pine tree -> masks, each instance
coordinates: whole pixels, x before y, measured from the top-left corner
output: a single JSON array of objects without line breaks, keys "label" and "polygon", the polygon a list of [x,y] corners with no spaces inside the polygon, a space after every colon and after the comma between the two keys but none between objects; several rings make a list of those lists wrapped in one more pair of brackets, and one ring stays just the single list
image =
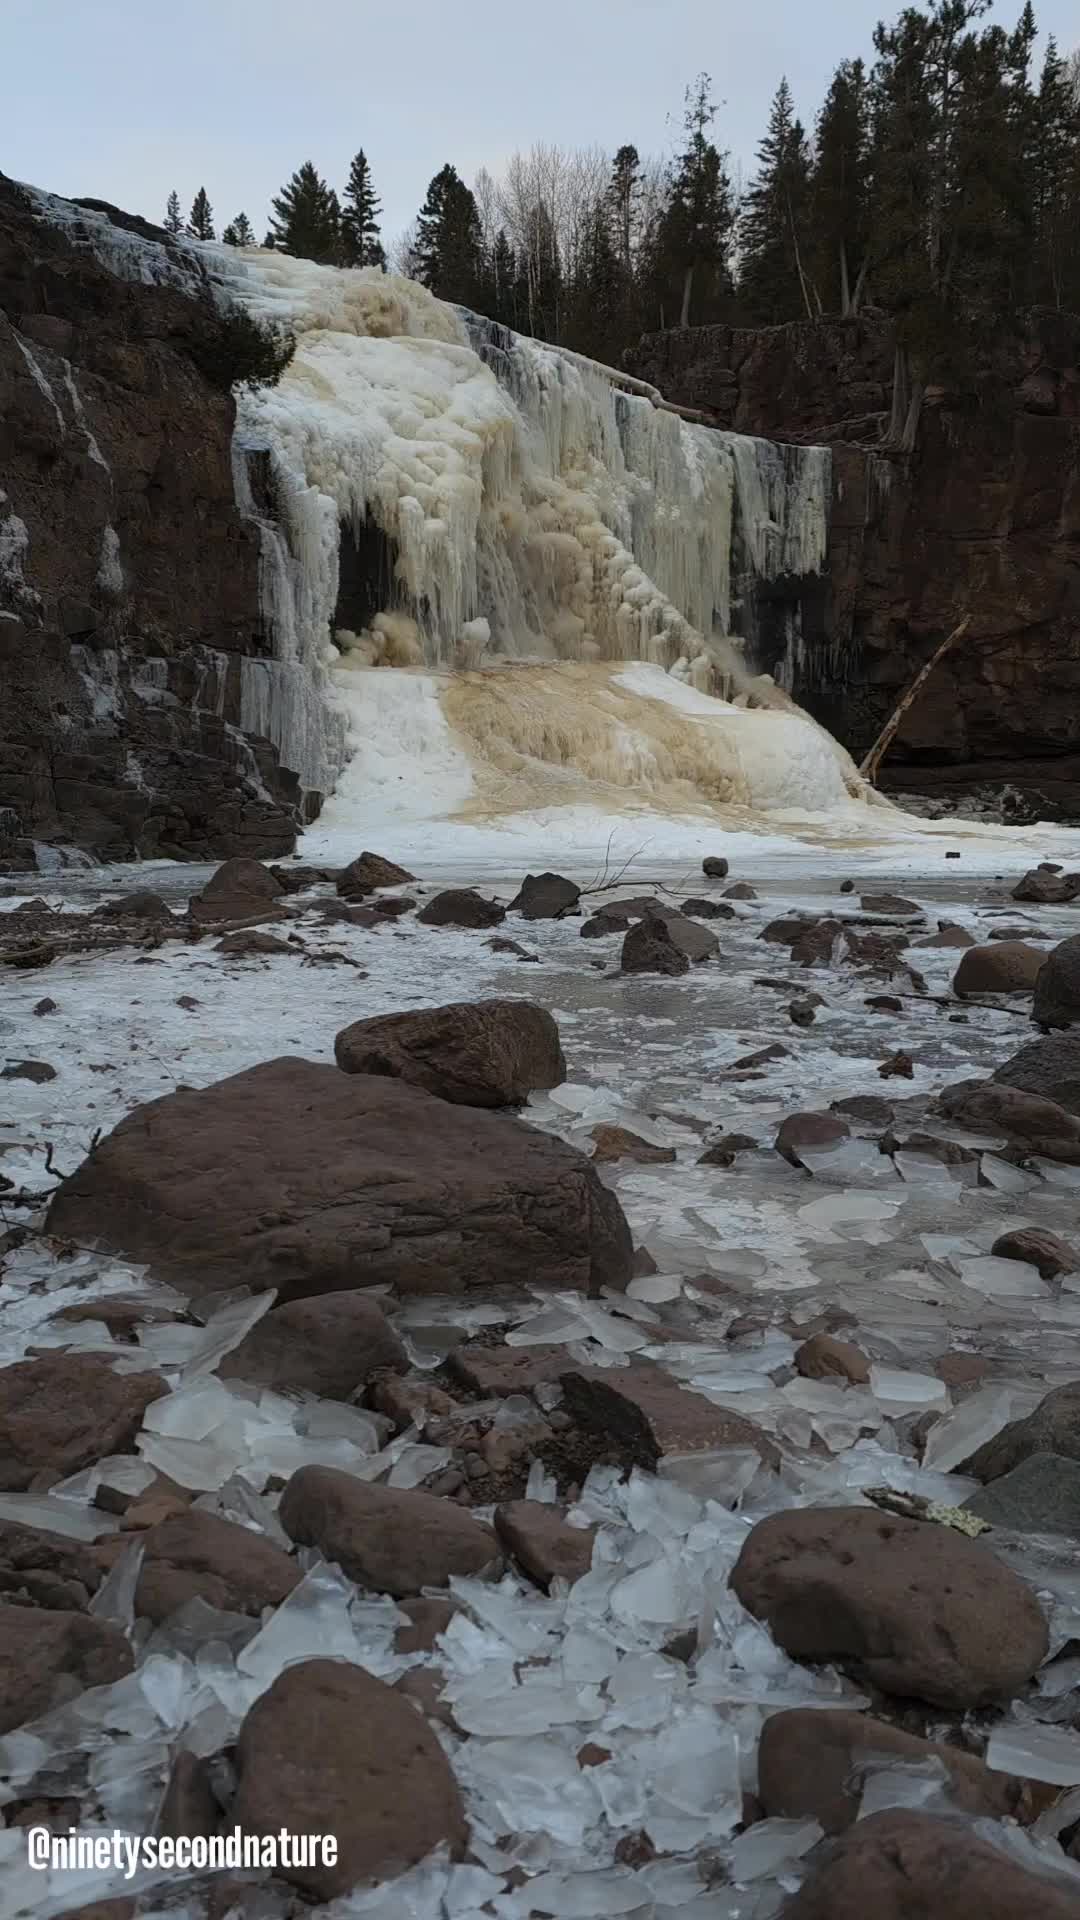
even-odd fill
[{"label": "pine tree", "polygon": [[749,317],[764,324],[776,324],[802,317],[814,317],[816,309],[802,257],[807,238],[810,191],[810,154],[805,132],[795,116],[790,86],[783,78],[772,103],[767,131],[758,148],[758,171],[748,193],[741,224],[742,251],[740,292]]},{"label": "pine tree", "polygon": [[246,212],[242,212],[225,229],[222,235],[223,243],[237,247],[251,247],[255,245],[255,236]]},{"label": "pine tree", "polygon": [[431,181],[417,220],[416,258],[418,280],[445,300],[467,306],[476,305],[482,283],[483,255],[480,222],[474,198],[452,165],[446,165]]},{"label": "pine tree", "polygon": [[204,187],[200,187],[193,202],[188,222],[188,232],[191,236],[204,241],[212,241],[215,237],[211,206]]},{"label": "pine tree", "polygon": [[379,222],[381,204],[373,188],[369,164],[362,148],[352,161],[344,197],[341,221],[343,265],[357,267],[386,267],[386,255],[380,239]]},{"label": "pine tree", "polygon": [[318,174],[312,162],[306,160],[272,201],[273,213],[270,225],[272,244],[276,249],[291,255],[330,265],[340,264],[341,255],[341,212],[337,195]]},{"label": "pine tree", "polygon": [[629,281],[611,232],[609,208],[597,203],[587,224],[570,289],[565,333],[566,343],[575,350],[602,362],[616,362],[629,341],[627,330]]},{"label": "pine tree", "polygon": [[491,319],[514,330],[519,330],[518,293],[519,271],[515,253],[504,228],[500,227],[483,265],[479,303],[484,314]]},{"label": "pine tree", "polygon": [[184,225],[178,193],[174,189],[169,193],[164,224],[166,231],[175,236],[182,234],[184,230]]},{"label": "pine tree", "polygon": [[663,217],[657,243],[659,269],[664,281],[678,284],[680,304],[679,326],[690,326],[695,304],[698,324],[712,317],[731,286],[730,257],[735,216],[730,184],[723,157],[707,135],[714,116],[709,75],[701,74],[693,88],[687,88],[684,123],[687,139],[672,176],[670,200]]},{"label": "pine tree", "polygon": [[1032,134],[1029,163],[1033,237],[1032,291],[1035,301],[1059,308],[1080,304],[1080,92],[1072,83],[1069,63],[1059,54],[1055,40],[1049,37],[1039,87],[1033,103]]},{"label": "pine tree", "polygon": [[870,128],[868,87],[863,61],[843,62],[836,71],[818,119],[816,149],[810,187],[811,213],[806,269],[814,290],[815,303],[825,312],[846,316],[858,309],[865,282],[869,231],[868,157]]},{"label": "pine tree", "polygon": [[637,148],[631,144],[620,146],[615,156],[609,192],[613,237],[625,275],[629,277],[632,272],[636,214],[640,195],[640,158]]}]

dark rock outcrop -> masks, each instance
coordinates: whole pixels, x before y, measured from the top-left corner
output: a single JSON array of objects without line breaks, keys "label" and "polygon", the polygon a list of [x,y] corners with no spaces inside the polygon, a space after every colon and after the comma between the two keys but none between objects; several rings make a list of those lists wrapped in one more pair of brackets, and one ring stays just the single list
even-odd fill
[{"label": "dark rock outcrop", "polygon": [[389,1282],[408,1293],[464,1291],[520,1281],[598,1292],[606,1284],[622,1289],[631,1275],[631,1235],[619,1205],[580,1152],[507,1116],[449,1104],[401,1082],[285,1057],[265,1063],[204,1089],[177,1092],[137,1109],[122,1121],[58,1190],[49,1215],[50,1231],[99,1241],[181,1282],[278,1288],[279,1301]]},{"label": "dark rock outcrop", "polygon": [[[208,288],[146,283],[109,271],[87,238],[95,225],[108,243],[122,237],[107,215],[88,215],[83,236],[51,223],[14,183],[0,176],[0,467],[6,496],[0,509],[18,548],[17,565],[0,569],[0,788],[9,817],[0,838],[0,865],[33,866],[32,840],[72,844],[113,860],[162,855],[190,859],[288,852],[294,844],[302,797],[297,776],[283,769],[272,746],[241,730],[241,663],[270,653],[259,615],[259,533],[236,507],[231,459],[234,404],[227,386],[209,377],[219,323]],[[166,266],[182,257],[176,242],[141,223]]]}]

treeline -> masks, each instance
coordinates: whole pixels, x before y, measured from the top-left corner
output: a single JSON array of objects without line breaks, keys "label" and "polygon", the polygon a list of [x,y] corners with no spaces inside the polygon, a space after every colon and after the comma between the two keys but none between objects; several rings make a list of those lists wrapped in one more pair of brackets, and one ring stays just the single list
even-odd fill
[{"label": "treeline", "polygon": [[[449,163],[433,179],[416,220],[393,252],[392,264],[448,299],[477,309],[509,326],[614,363],[645,329],[724,322],[759,325],[855,314],[871,307],[894,316],[907,371],[898,368],[897,406],[909,374],[914,384],[963,355],[1011,313],[1033,304],[1080,310],[1080,57],[1065,58],[1051,39],[1035,72],[1036,19],[1029,0],[1013,31],[985,22],[992,0],[930,0],[875,29],[873,61],[843,60],[808,132],[785,79],[774,96],[754,175],[744,190],[716,133],[717,112],[707,74],[688,89],[680,150],[668,163],[643,158],[629,142],[614,155],[541,146],[514,156],[498,181],[482,171],[470,188]],[[266,245],[335,264],[385,264],[370,171],[360,153],[341,201],[308,161],[277,196]],[[200,192],[188,223],[195,234],[211,223],[209,204]],[[243,242],[251,227],[241,214],[222,237]]]}]

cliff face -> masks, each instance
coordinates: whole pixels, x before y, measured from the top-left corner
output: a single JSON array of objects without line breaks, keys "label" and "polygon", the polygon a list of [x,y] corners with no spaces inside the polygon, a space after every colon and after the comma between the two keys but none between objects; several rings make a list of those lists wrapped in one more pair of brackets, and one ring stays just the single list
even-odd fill
[{"label": "cliff face", "polygon": [[1080,318],[1040,312],[971,371],[962,388],[929,390],[914,452],[906,456],[879,449],[891,396],[893,345],[888,323],[872,319],[761,330],[706,328],[644,337],[632,368],[679,403],[705,409],[724,427],[779,439],[830,444],[833,451],[833,502],[826,589],[793,649],[794,693],[857,754],[868,747],[917,669],[964,614],[970,615],[970,633],[937,668],[901,726],[882,775],[893,790],[945,794],[1008,783],[1035,815],[1080,817]]},{"label": "cliff face", "polygon": [[[106,858],[163,855],[191,858],[288,851],[295,839],[299,795],[295,776],[279,768],[273,749],[239,731],[239,666],[242,656],[267,652],[258,614],[258,534],[236,512],[230,458],[234,403],[202,371],[212,350],[214,315],[210,305],[169,286],[133,283],[106,270],[87,247],[43,218],[14,184],[0,178],[0,862],[32,866],[34,841],[69,843]],[[129,230],[165,237],[117,214]]]}]

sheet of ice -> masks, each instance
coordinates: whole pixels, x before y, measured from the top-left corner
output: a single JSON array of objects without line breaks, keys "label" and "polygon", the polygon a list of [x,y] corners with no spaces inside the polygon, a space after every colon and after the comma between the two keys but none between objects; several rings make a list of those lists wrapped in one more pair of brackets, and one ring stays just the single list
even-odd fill
[{"label": "sheet of ice", "polygon": [[1001,1431],[1013,1416],[1013,1395],[1009,1390],[996,1387],[985,1387],[963,1400],[953,1412],[935,1423],[927,1436],[923,1457],[925,1466],[947,1474]]},{"label": "sheet of ice", "polygon": [[1014,1720],[1000,1724],[992,1730],[986,1754],[986,1765],[995,1770],[1064,1787],[1080,1787],[1080,1736],[1070,1728]]}]

